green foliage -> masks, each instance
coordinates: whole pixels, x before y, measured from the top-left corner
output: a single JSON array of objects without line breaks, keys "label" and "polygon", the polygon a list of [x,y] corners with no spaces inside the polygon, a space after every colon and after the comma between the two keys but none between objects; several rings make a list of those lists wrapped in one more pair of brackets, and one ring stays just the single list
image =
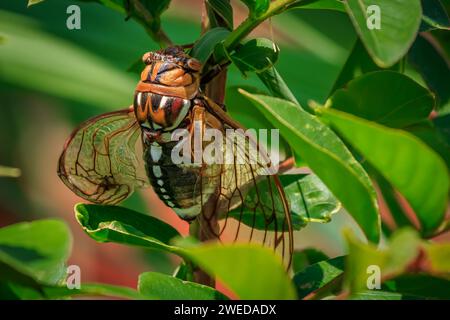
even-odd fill
[{"label": "green foliage", "polygon": [[[421,22],[422,10],[420,0],[400,0],[396,1],[386,0],[349,0],[344,2],[347,11],[362,41],[376,63],[381,67],[390,67],[401,59],[408,51],[415,38]],[[378,6],[381,20],[380,28],[370,29],[367,27],[368,23],[368,8],[372,5]]]},{"label": "green foliage", "polygon": [[[40,282],[53,285],[58,283],[62,279],[65,272],[65,262],[69,256],[72,244],[68,228],[63,222],[55,220],[43,220],[30,223],[26,222],[5,227],[0,229],[0,261],[5,268],[9,267]],[[47,231],[52,229],[52,233]]]},{"label": "green foliage", "polygon": [[274,66],[278,58],[279,50],[273,42],[264,38],[257,38],[244,42],[230,57],[231,60],[244,75],[248,72],[255,72],[260,73]]},{"label": "green foliage", "polygon": [[406,76],[400,73],[389,71],[381,71],[366,74],[351,81],[347,84],[345,88],[337,90],[329,99],[326,106],[332,108],[346,112],[368,120],[374,121],[387,126],[399,128],[414,124],[426,119],[434,107],[434,97],[428,90],[422,87],[414,81]]},{"label": "green foliage", "polygon": [[[219,279],[241,299],[296,299],[295,291],[293,286],[285,271],[284,267],[279,257],[272,250],[255,245],[245,244],[226,245],[206,244],[205,245],[191,248],[186,250],[186,255],[194,262],[207,272],[215,276]],[[265,266],[257,269],[253,266]]]},{"label": "green foliage", "polygon": [[[400,230],[392,236],[388,247],[381,250],[371,245],[364,244],[357,240],[351,235],[346,236],[348,239],[349,253],[346,259],[345,268],[345,277],[344,284],[352,295],[367,289],[368,273],[368,266],[378,266],[382,272],[382,281],[385,282],[386,289],[417,296],[429,296],[433,297],[448,298],[448,291],[443,290],[445,285],[449,283],[448,274],[448,256],[450,248],[447,244],[445,248],[439,247],[443,245],[427,243],[420,239],[415,231],[407,228]],[[436,284],[435,293],[424,293],[431,288],[432,283]],[[427,258],[434,262],[434,266],[422,263],[422,261],[427,261]],[[430,273],[432,276],[425,276],[425,273]],[[438,256],[433,255],[438,252]],[[427,284],[427,280],[432,282]]]},{"label": "green foliage", "polygon": [[208,0],[206,1],[210,8],[212,8],[216,14],[222,18],[226,25],[229,30],[233,30],[233,10],[229,0]]},{"label": "green foliage", "polygon": [[[291,212],[291,217],[292,225],[294,230],[299,230],[311,222],[326,223],[331,221],[331,217],[340,209],[340,204],[317,176],[312,175],[284,175],[280,177],[281,182],[288,200]],[[229,216],[234,218],[249,226],[259,230],[265,230],[267,222],[263,212],[258,211],[255,216],[253,211],[248,209],[241,211],[239,207],[229,212]],[[272,204],[268,184],[259,183],[257,193],[254,187],[246,196],[246,200],[249,199],[249,203],[256,203],[259,196],[262,204],[266,207],[270,207]],[[278,225],[282,225],[285,217],[281,209],[278,213]],[[268,225],[268,230],[273,230],[275,223]],[[282,207],[279,203],[277,207]]]},{"label": "green foliage", "polygon": [[75,208],[76,216],[77,220],[83,228],[86,233],[95,240],[101,242],[115,242],[155,249],[164,250],[170,252],[176,252],[176,248],[169,245],[169,241],[180,234],[171,226],[153,217],[142,214],[128,209],[115,206],[88,205],[84,204],[78,204]]},{"label": "green foliage", "polygon": [[297,293],[300,298],[303,298],[312,293],[324,287],[325,286],[329,286],[329,284],[339,278],[343,274],[344,264],[344,257],[339,257],[331,259],[318,262],[308,266],[294,275],[293,280],[295,284],[297,289]]},{"label": "green foliage", "polygon": [[412,135],[402,130],[388,128],[370,121],[364,120],[353,115],[330,109],[322,109],[318,111],[323,119],[327,121],[341,134],[389,181],[407,198],[419,218],[424,235],[431,235],[440,225],[444,217],[448,202],[449,184],[449,174],[444,162],[439,156],[423,143]]},{"label": "green foliage", "polygon": [[164,274],[152,272],[147,272],[139,275],[138,289],[141,294],[145,296],[154,297],[164,300],[223,300],[227,299],[224,295],[210,287],[198,284],[194,282],[184,281]]},{"label": "green foliage", "polygon": [[[290,137],[289,143],[292,147],[330,189],[359,224],[370,241],[378,242],[380,234],[380,224],[375,191],[366,173],[341,141],[330,128],[321,123],[318,119],[291,102],[267,96],[257,95],[252,95],[242,91],[257,108],[264,113],[269,120],[280,129],[281,134]],[[347,192],[350,187],[352,193]],[[342,185],[342,181],[347,182]]]},{"label": "green foliage", "polygon": [[205,63],[212,54],[216,45],[225,39],[229,35],[229,30],[221,27],[217,27],[207,31],[195,44],[190,53],[192,57],[198,58],[197,59],[202,62]]}]

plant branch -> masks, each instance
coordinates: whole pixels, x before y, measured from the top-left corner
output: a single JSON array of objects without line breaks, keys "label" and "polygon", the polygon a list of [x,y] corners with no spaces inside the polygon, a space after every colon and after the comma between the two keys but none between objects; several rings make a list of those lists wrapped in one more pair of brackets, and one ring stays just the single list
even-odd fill
[{"label": "plant branch", "polygon": [[150,36],[155,41],[162,47],[172,46],[174,44],[171,40],[161,27],[156,32],[151,28],[150,22],[156,20],[147,8],[138,0],[130,0],[130,4],[131,3],[134,9],[139,15],[136,20],[142,25],[143,25],[145,29]]},{"label": "plant branch", "polygon": [[271,3],[268,9],[265,13],[258,17],[249,17],[245,20],[234,30],[230,34],[225,40],[224,43],[225,48],[229,51],[233,50],[249,33],[265,20],[286,10],[287,8],[295,3],[299,2],[299,0],[276,0]]}]

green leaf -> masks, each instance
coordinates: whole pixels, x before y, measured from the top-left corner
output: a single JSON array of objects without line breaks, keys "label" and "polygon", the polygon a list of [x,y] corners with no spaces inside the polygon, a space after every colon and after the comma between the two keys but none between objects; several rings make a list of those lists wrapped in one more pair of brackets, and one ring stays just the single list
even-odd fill
[{"label": "green leaf", "polygon": [[420,222],[424,235],[430,235],[440,225],[444,217],[448,199],[449,185],[449,175],[443,160],[427,146],[414,136],[404,131],[393,129],[332,109],[325,108],[318,111],[323,119],[327,121],[351,144],[400,192],[404,195],[415,211]]},{"label": "green leaf", "polygon": [[138,288],[139,292],[144,296],[155,297],[164,300],[226,300],[227,298],[222,294],[213,288],[193,282],[184,281],[171,276],[154,272],[147,272],[139,275]]},{"label": "green leaf", "polygon": [[427,31],[435,29],[443,29],[450,30],[450,20],[445,9],[440,0],[421,0],[423,11],[423,19],[422,24],[420,30],[423,31]]},{"label": "green leaf", "polygon": [[[331,221],[331,216],[340,209],[340,204],[323,183],[316,175],[311,174],[309,175],[283,175],[279,176],[290,205],[292,225],[294,230],[299,230],[311,222],[320,223],[326,223]],[[276,210],[278,224],[272,223],[268,226],[264,213],[260,211],[246,210],[241,211],[240,207],[230,211],[227,216],[235,218],[245,224],[258,230],[272,230],[277,225],[282,225],[285,219],[283,209]],[[259,200],[262,204],[268,208],[272,207],[272,200],[270,186],[266,183],[259,183],[257,189],[253,188],[246,194],[246,200],[249,203],[255,203]],[[282,208],[282,204],[275,203],[275,208]]]},{"label": "green leaf", "polygon": [[217,15],[221,17],[226,24],[229,30],[233,30],[233,10],[229,0],[207,0],[208,5],[212,8]]},{"label": "green leaf", "polygon": [[11,177],[16,178],[21,176],[21,170],[17,168],[15,168],[3,166],[0,165],[0,177]]},{"label": "green leaf", "polygon": [[278,72],[275,67],[273,67],[268,69],[263,72],[257,74],[260,79],[269,90],[272,95],[276,97],[290,101],[295,104],[299,104],[296,98],[291,91],[284,80]]},{"label": "green leaf", "polygon": [[446,114],[450,113],[450,90],[448,90],[448,85],[450,82],[450,71],[446,59],[442,54],[438,45],[433,43],[434,39],[420,35],[418,36],[411,49],[408,56],[410,62],[421,75],[430,89],[436,94],[437,100],[438,110],[440,114]]},{"label": "green leaf", "polygon": [[230,56],[231,60],[245,76],[247,72],[255,72],[260,73],[274,66],[278,58],[279,48],[271,40],[264,38],[256,38],[247,41],[237,48],[235,52]]},{"label": "green leaf", "polygon": [[380,71],[369,73],[350,81],[346,87],[335,92],[331,98],[327,101],[326,106],[332,108],[392,127],[404,127],[421,121],[427,118],[434,106],[434,99],[432,94],[427,90],[408,77],[400,73],[389,71]]},{"label": "green leaf", "polygon": [[23,278],[28,278],[28,282],[32,285],[32,279],[40,283],[51,284],[56,284],[64,278],[66,273],[65,264],[69,256],[71,248],[71,237],[69,229],[63,222],[56,220],[39,220],[32,222],[24,222],[5,227],[0,229],[0,265],[3,270],[0,274],[8,274],[3,272],[7,268],[11,273],[24,275]]},{"label": "green leaf", "polygon": [[77,204],[75,207],[76,218],[85,231],[90,237],[99,242],[114,242],[154,249],[162,250],[174,253],[178,253],[178,248],[169,245],[170,239],[180,235],[173,227],[153,217],[149,216],[124,208],[116,206],[106,206],[90,204]]},{"label": "green leaf", "polygon": [[[407,53],[417,34],[421,22],[422,12],[420,0],[349,0],[344,2],[347,11],[353,23],[355,28],[368,51],[376,63],[381,67],[389,67],[393,65],[403,57]],[[372,18],[377,16],[370,9],[372,5],[376,5],[379,9],[380,18],[380,29],[369,29],[368,25]]]},{"label": "green leaf", "polygon": [[224,40],[230,32],[227,28],[217,27],[209,30],[196,42],[190,53],[191,56],[197,59],[203,63],[205,63],[214,51],[215,46]]},{"label": "green leaf", "polygon": [[297,175],[287,175],[279,176],[289,201],[291,212],[293,216],[293,225],[296,226],[296,224],[303,225],[312,222],[326,223],[331,221],[331,216],[341,208],[340,204],[323,182],[314,174],[310,174],[299,179]]},{"label": "green leaf", "polygon": [[420,240],[416,232],[411,229],[407,228],[398,231],[393,235],[387,248],[383,250],[379,250],[374,245],[363,243],[347,232],[346,236],[348,245],[348,255],[345,264],[345,276],[344,283],[351,293],[356,293],[367,288],[367,282],[368,278],[372,273],[368,271],[370,266],[377,266],[381,272],[382,281],[391,278],[398,276],[406,272],[408,267],[419,255]]},{"label": "green leaf", "polygon": [[292,266],[294,273],[301,271],[307,267],[311,265],[330,258],[324,253],[314,248],[307,248],[300,251],[294,252],[292,260]]},{"label": "green leaf", "polygon": [[221,282],[230,289],[241,299],[257,300],[262,299],[296,299],[295,291],[279,256],[269,249],[264,247],[248,244],[236,244],[230,245],[208,244],[199,247],[187,249],[185,253],[194,263],[210,274],[218,277]]},{"label": "green leaf", "polygon": [[300,0],[302,1],[295,2],[291,5],[288,6],[287,10],[296,9],[302,9],[323,10],[333,10],[343,12],[345,12],[345,8],[342,2],[335,0]]},{"label": "green leaf", "polygon": [[297,289],[297,293],[300,299],[305,297],[311,293],[317,290],[322,288],[343,274],[344,270],[344,257],[338,257],[331,259],[327,260],[318,262],[308,266],[304,269],[294,275],[293,280]]},{"label": "green leaf", "polygon": [[249,9],[250,17],[254,18],[259,17],[263,14],[268,10],[270,4],[270,0],[241,0],[248,8]]},{"label": "green leaf", "polygon": [[[241,88],[252,93],[264,94],[264,92],[254,87],[248,86],[232,86],[227,88],[225,98],[225,104],[227,108],[227,112],[229,112],[233,119],[237,120],[243,127],[249,129],[249,128],[258,130],[261,129],[269,130],[275,128],[264,116],[259,110],[252,110],[250,111],[247,99],[238,92],[239,88]],[[286,158],[291,155],[291,151],[289,145],[283,137],[279,137],[279,152]],[[267,145],[263,145],[266,150],[270,150],[271,142],[268,138]]]},{"label": "green leaf", "polygon": [[380,234],[380,221],[376,199],[376,194],[368,176],[334,132],[313,116],[303,110],[298,106],[288,101],[266,96],[254,95],[241,91],[275,126],[279,128],[282,135],[288,137],[292,147],[306,162],[314,172],[325,184],[355,219],[370,241],[378,242]]}]

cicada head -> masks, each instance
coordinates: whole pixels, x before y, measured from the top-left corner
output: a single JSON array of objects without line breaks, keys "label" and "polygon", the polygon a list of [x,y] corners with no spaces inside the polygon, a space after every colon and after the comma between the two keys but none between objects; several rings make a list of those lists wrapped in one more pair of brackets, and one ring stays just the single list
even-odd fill
[{"label": "cicada head", "polygon": [[145,53],[142,59],[146,66],[141,74],[141,79],[137,86],[134,101],[134,107],[136,118],[143,128],[147,128],[151,132],[170,131],[178,127],[185,118],[189,111],[192,104],[192,99],[196,97],[199,92],[201,63],[197,60],[187,55],[181,47],[171,47],[157,51]]},{"label": "cicada head", "polygon": [[158,85],[170,87],[181,87],[190,88],[190,89],[194,86],[197,92],[199,85],[200,72],[202,65],[198,60],[187,55],[181,47],[170,47],[159,51],[145,53],[142,58],[142,59],[146,66],[141,75],[141,81]]}]

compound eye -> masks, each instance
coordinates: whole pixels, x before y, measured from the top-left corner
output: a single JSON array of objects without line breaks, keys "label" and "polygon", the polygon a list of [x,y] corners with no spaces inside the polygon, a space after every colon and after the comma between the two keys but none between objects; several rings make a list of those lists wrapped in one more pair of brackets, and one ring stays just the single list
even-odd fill
[{"label": "compound eye", "polygon": [[142,58],[143,63],[147,64],[145,65],[151,64],[151,52],[148,52],[144,54]]},{"label": "compound eye", "polygon": [[195,71],[200,71],[201,67],[202,67],[201,62],[194,58],[190,58],[187,62],[187,66],[191,69]]}]

